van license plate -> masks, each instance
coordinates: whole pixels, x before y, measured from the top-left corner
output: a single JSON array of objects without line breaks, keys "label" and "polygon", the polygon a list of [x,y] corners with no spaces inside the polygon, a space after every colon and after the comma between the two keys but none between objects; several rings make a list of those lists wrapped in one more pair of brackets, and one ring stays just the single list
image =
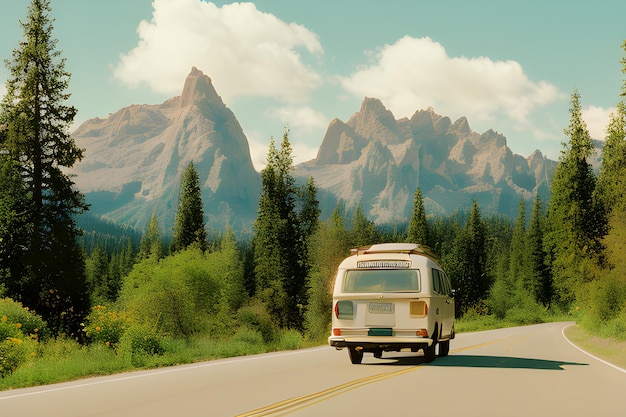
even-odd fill
[{"label": "van license plate", "polygon": [[394,304],[392,303],[369,303],[368,309],[370,313],[381,314],[390,314],[394,313]]}]

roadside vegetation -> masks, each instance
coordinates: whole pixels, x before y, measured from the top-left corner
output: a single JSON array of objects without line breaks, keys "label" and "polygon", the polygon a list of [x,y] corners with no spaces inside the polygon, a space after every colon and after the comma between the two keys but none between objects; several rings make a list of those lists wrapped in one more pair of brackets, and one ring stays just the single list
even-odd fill
[{"label": "roadside vegetation", "polygon": [[476,199],[470,207],[445,217],[426,213],[420,189],[415,190],[413,214],[406,224],[375,225],[360,206],[347,208],[341,201],[323,221],[313,178],[303,185],[294,180],[288,128],[278,146],[271,139],[262,184],[258,215],[250,235],[237,235],[232,231],[211,234],[206,231],[198,176],[192,163],[182,177],[174,230],[163,231],[155,215],[142,233],[86,215],[87,205],[61,167],[70,167],[83,156],[67,133],[77,109],[64,105],[69,76],[52,39],[49,0],[33,0],[24,27],[24,39],[8,64],[11,74],[0,108],[0,255],[0,390],[58,382],[76,378],[325,344],[330,329],[335,269],[351,248],[381,242],[411,242],[429,245],[438,255],[456,290],[458,332],[574,319],[585,332],[614,341],[619,348],[626,339],[626,183],[626,86],[608,128],[601,169],[596,174],[588,163],[593,147],[581,114],[580,94],[572,93],[570,125],[564,130],[568,137],[551,184],[551,201],[520,199],[517,220],[482,212]]}]

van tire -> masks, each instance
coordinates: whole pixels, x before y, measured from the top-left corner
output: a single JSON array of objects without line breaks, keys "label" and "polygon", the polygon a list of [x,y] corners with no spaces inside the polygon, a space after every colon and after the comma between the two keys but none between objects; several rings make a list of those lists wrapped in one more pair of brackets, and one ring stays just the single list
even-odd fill
[{"label": "van tire", "polygon": [[436,346],[436,344],[433,340],[433,342],[430,346],[426,347],[423,348],[424,355],[426,363],[427,362],[432,362],[436,358],[436,354],[435,350]]},{"label": "van tire", "polygon": [[363,352],[362,350],[358,350],[353,347],[349,347],[348,350],[349,356],[352,364],[361,364],[363,357]]},{"label": "van tire", "polygon": [[426,361],[427,362],[432,362],[436,357],[436,347],[438,343],[438,326],[439,325],[435,324],[435,329],[432,336],[432,344],[429,346],[424,348],[423,350]]},{"label": "van tire", "polygon": [[448,356],[449,352],[450,344],[450,340],[446,340],[444,341],[440,341],[439,344],[439,357],[443,357]]}]

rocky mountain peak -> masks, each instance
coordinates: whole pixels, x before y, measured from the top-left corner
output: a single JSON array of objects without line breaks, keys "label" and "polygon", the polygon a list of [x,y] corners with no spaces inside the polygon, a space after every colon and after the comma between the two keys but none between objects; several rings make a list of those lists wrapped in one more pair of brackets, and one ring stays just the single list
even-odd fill
[{"label": "rocky mountain peak", "polygon": [[313,177],[318,188],[344,202],[349,209],[358,204],[377,223],[393,223],[406,221],[412,210],[412,198],[416,188],[420,187],[427,209],[432,213],[448,213],[471,206],[473,199],[478,198],[479,203],[486,212],[505,214],[516,217],[520,196],[530,201],[538,193],[544,198],[549,194],[548,182],[555,163],[538,154],[527,159],[512,153],[503,135],[492,130],[480,134],[472,130],[466,117],[462,117],[452,123],[449,117],[438,115],[432,108],[416,111],[411,118],[396,120],[379,99],[365,98],[359,111],[351,116],[346,124],[337,118],[330,123],[316,159],[296,166],[294,175],[304,178]]},{"label": "rocky mountain peak", "polygon": [[355,133],[365,138],[379,141],[385,144],[401,142],[401,135],[398,124],[392,112],[387,109],[379,99],[366,97],[362,103],[360,111],[356,113],[348,120],[347,124],[354,129]]},{"label": "rocky mountain peak", "polygon": [[90,119],[72,133],[77,145],[86,150],[84,159],[75,166],[76,184],[92,205],[91,213],[105,216],[111,220],[128,223],[139,228],[145,227],[154,212],[165,229],[169,231],[173,223],[181,177],[189,163],[193,162],[200,179],[206,215],[212,227],[222,228],[236,224],[238,228],[248,226],[256,213],[260,188],[260,178],[253,166],[246,137],[234,114],[226,107],[214,88],[210,78],[194,67],[186,78],[182,94],[157,105],[131,105],[103,119]]},{"label": "rocky mountain peak", "polygon": [[221,98],[217,93],[212,84],[211,78],[195,67],[192,67],[191,71],[188,75],[185,81],[183,90],[180,101],[181,107],[185,107],[200,102],[205,101],[219,105],[224,106],[224,104]]},{"label": "rocky mountain peak", "polygon": [[450,131],[455,133],[456,134],[461,136],[465,136],[470,134],[473,132],[470,128],[469,123],[466,117],[461,117],[455,121],[449,129]]}]

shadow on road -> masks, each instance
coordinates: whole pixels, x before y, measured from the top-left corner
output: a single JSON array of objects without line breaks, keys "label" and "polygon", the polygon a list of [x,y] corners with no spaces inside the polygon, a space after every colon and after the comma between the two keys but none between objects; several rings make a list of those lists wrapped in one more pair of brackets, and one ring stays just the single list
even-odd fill
[{"label": "shadow on road", "polygon": [[518,369],[553,370],[565,370],[564,366],[572,365],[579,366],[586,366],[590,364],[583,363],[526,358],[499,356],[454,355],[443,358],[439,358],[428,364],[428,366],[449,367],[497,368]]},{"label": "shadow on road", "polygon": [[[413,356],[386,358],[382,358],[378,364],[383,365],[417,365],[439,367],[455,367],[478,368],[509,369],[559,370],[565,370],[564,366],[586,366],[590,364],[582,363],[539,359],[499,356],[467,355],[451,355],[446,357],[438,358],[429,363],[425,362],[423,357],[419,356]],[[374,365],[374,363],[369,363],[369,365]]]}]

